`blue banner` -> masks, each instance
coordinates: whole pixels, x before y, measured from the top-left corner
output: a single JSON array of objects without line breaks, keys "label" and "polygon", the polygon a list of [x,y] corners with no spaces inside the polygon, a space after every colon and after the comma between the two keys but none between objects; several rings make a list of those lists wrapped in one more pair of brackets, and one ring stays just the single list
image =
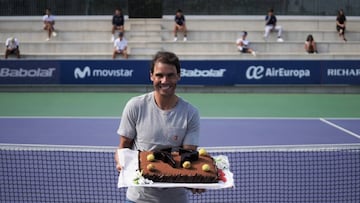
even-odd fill
[{"label": "blue banner", "polygon": [[236,82],[236,75],[238,74],[237,63],[233,61],[181,61],[181,80],[178,84],[195,85],[234,85]]},{"label": "blue banner", "polygon": [[322,83],[325,84],[360,84],[360,61],[323,61],[321,62],[322,70]]},{"label": "blue banner", "polygon": [[[360,85],[360,61],[354,60],[343,61],[337,60],[298,60],[294,61],[282,60],[247,60],[243,61],[237,60],[185,60],[181,62],[181,76],[180,85],[226,85],[224,86],[247,84],[245,85],[288,84],[339,84]],[[151,84],[149,73],[150,67],[150,60],[37,60],[6,60],[0,62],[0,84],[54,84],[65,85],[72,84],[109,85],[125,84],[134,85],[146,85]]]},{"label": "blue banner", "polygon": [[82,61],[62,61],[61,64],[62,67],[61,72],[61,83],[64,84],[130,84],[150,84],[149,74],[150,68],[150,61],[132,61],[128,60],[118,61],[105,61],[86,60]]},{"label": "blue banner", "polygon": [[60,61],[31,61],[13,60],[10,61],[0,61],[0,84],[60,84]]},{"label": "blue banner", "polygon": [[321,70],[319,66],[319,62],[313,61],[244,61],[239,63],[236,84],[320,84],[321,80]]}]

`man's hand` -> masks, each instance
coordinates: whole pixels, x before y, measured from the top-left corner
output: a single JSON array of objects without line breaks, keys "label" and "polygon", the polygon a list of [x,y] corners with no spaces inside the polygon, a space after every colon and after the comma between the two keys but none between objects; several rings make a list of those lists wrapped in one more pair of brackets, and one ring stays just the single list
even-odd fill
[{"label": "man's hand", "polygon": [[[132,148],[133,143],[133,139],[128,138],[124,136],[122,136],[120,137],[120,141],[119,148],[117,149],[127,148]],[[116,169],[119,173],[121,171],[121,167],[118,157],[118,150],[116,150],[115,155],[114,153],[114,157],[116,165]]]},{"label": "man's hand", "polygon": [[193,194],[200,194],[205,192],[207,190],[203,189],[199,189],[189,188],[188,189],[192,191]]},{"label": "man's hand", "polygon": [[116,165],[116,169],[119,173],[120,172],[122,168],[121,167],[120,163],[117,163]]}]

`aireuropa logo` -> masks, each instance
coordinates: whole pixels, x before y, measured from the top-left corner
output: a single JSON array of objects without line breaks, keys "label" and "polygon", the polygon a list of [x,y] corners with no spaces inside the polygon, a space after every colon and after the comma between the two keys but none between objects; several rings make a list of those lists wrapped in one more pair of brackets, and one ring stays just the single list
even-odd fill
[{"label": "aireuropa logo", "polygon": [[50,78],[54,76],[54,71],[55,73],[56,68],[31,68],[27,69],[21,68],[1,68],[0,71],[0,77],[19,78],[38,78],[36,77],[43,78]]},{"label": "aireuropa logo", "polygon": [[274,67],[270,68],[266,68],[262,66],[250,66],[246,71],[246,78],[250,80],[255,79],[253,80],[258,80],[263,78],[264,77],[295,77],[300,79],[304,77],[310,77],[310,70],[308,69],[300,69],[298,68],[294,69],[276,68]]},{"label": "aireuropa logo", "polygon": [[82,69],[78,67],[77,66],[74,70],[74,75],[75,79],[83,79],[89,77],[132,77],[132,75],[134,71],[134,69],[122,69],[124,68],[116,69],[111,68],[93,69],[88,66],[86,66]]},{"label": "aireuropa logo", "polygon": [[256,79],[256,80],[260,79],[265,75],[263,74],[265,69],[263,66],[251,66],[247,69],[246,74],[246,78],[249,79]]},{"label": "aireuropa logo", "polygon": [[195,69],[187,69],[183,68],[182,70],[181,68],[181,77],[215,77],[215,78],[220,77],[224,77],[224,73],[226,72],[226,69],[207,69],[203,70]]}]

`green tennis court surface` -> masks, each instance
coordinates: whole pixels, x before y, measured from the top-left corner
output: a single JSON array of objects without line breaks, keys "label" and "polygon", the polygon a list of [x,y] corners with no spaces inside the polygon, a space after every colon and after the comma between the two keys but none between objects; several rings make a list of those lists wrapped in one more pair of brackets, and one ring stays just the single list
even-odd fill
[{"label": "green tennis court surface", "polygon": [[[198,108],[202,117],[318,117],[325,117],[329,118],[334,117],[360,117],[360,95],[356,94],[212,94],[190,93],[181,93],[180,96],[187,100]],[[112,116],[119,117],[126,102],[132,97],[142,93],[0,93],[0,116],[93,116],[91,117]]]}]

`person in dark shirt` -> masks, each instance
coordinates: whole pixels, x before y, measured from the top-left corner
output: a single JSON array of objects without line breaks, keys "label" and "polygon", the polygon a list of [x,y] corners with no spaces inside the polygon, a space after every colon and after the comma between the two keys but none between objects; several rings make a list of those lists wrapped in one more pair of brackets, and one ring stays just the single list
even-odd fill
[{"label": "person in dark shirt", "polygon": [[184,34],[184,36],[183,41],[187,41],[187,30],[185,22],[185,17],[181,9],[178,9],[175,16],[174,21],[175,19],[174,32],[174,41],[177,41],[177,31],[179,30],[183,32]]},{"label": "person in dark shirt", "polygon": [[339,38],[340,36],[346,43],[347,39],[345,38],[346,22],[346,17],[344,13],[343,9],[340,9],[338,12],[338,14],[336,20],[336,28],[339,34]]},{"label": "person in dark shirt", "polygon": [[283,39],[281,37],[282,31],[282,27],[279,25],[277,25],[277,19],[275,15],[274,16],[274,11],[271,7],[271,9],[269,9],[268,14],[265,18],[266,23],[265,24],[265,29],[264,38],[266,41],[270,32],[271,31],[276,30],[274,31],[278,31],[278,37],[277,41],[279,42],[283,42]]},{"label": "person in dark shirt", "polygon": [[115,35],[114,37],[115,31],[115,30],[119,30],[119,32],[124,33],[124,17],[122,13],[122,10],[120,9],[116,9],[112,19],[112,34],[111,41],[113,42],[115,39]]}]

